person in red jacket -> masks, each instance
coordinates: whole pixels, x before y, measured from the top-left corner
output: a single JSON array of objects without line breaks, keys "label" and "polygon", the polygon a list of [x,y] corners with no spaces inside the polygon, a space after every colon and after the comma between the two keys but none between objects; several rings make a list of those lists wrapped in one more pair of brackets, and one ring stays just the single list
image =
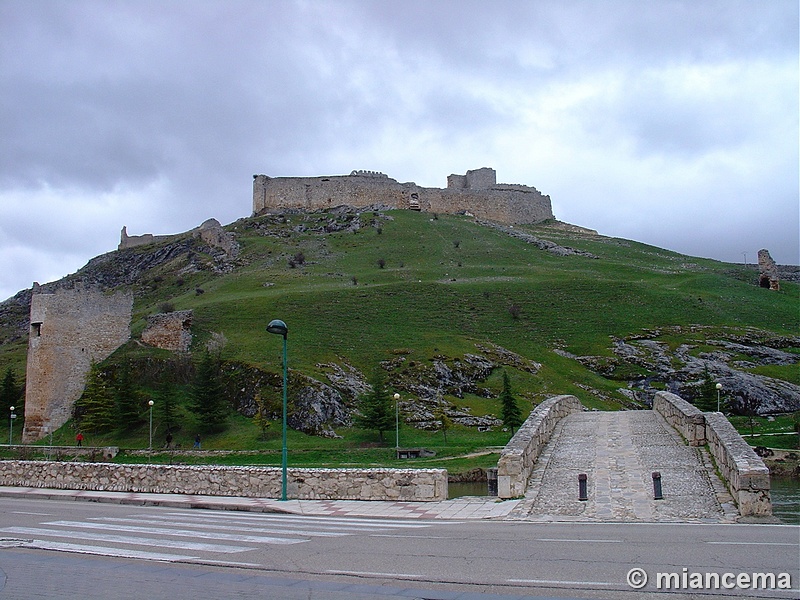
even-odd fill
[{"label": "person in red jacket", "polygon": [[84,438],[81,432],[77,432],[79,433],[76,436],[76,438],[77,446],[81,447],[82,446],[82,442]]}]

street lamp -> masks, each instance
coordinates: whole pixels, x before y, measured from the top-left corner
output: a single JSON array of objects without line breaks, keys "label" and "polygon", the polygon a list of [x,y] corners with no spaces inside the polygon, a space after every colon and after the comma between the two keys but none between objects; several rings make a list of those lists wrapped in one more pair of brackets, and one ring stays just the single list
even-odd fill
[{"label": "street lamp", "polygon": [[10,406],[10,418],[9,441],[9,446],[13,445],[12,444],[13,430],[13,424],[15,417],[16,419],[16,415],[14,412],[15,408],[14,406]]},{"label": "street lamp", "polygon": [[154,401],[150,399],[148,403],[149,409],[149,452],[152,453],[152,439],[153,429],[152,425],[153,421],[153,409]]},{"label": "street lamp", "polygon": [[717,412],[720,412],[720,395],[722,387],[723,387],[721,383],[717,383],[715,387],[716,387],[717,392],[718,396],[717,408]]},{"label": "street lamp", "polygon": [[396,456],[397,458],[397,453],[399,449],[399,404],[400,394],[396,392],[393,396],[395,401],[396,411]]},{"label": "street lamp", "polygon": [[282,478],[281,501],[287,501],[287,460],[288,456],[287,445],[287,342],[288,326],[281,320],[275,319],[270,322],[266,329],[268,333],[280,335],[283,337],[283,399],[282,422]]}]

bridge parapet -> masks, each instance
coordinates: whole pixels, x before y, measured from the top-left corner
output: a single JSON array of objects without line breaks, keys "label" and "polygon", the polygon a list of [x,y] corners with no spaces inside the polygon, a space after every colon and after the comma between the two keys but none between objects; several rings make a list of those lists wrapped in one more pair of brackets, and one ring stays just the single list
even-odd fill
[{"label": "bridge parapet", "polygon": [[562,395],[549,398],[537,406],[502,451],[498,464],[498,497],[503,498],[511,498],[524,495],[531,472],[542,450],[549,440],[558,421],[571,413],[580,411],[584,408],[575,396]]},{"label": "bridge parapet", "polygon": [[727,483],[742,516],[754,516],[763,517],[772,515],[770,492],[770,478],[769,469],[723,414],[719,413],[704,413],[709,452],[713,455],[722,476]]},{"label": "bridge parapet", "polygon": [[706,431],[704,413],[696,407],[678,396],[668,392],[657,392],[653,402],[653,409],[663,416],[667,422],[683,436],[691,446],[703,446],[706,442]]}]

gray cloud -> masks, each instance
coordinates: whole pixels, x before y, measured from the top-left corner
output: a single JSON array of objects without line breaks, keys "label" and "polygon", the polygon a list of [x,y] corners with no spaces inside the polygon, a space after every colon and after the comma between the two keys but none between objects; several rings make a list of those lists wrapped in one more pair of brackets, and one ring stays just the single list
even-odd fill
[{"label": "gray cloud", "polygon": [[797,3],[792,1],[752,2],[518,1],[362,2],[357,0],[321,1],[47,1],[1,0],[0,5],[0,126],[4,132],[0,165],[0,259],[15,266],[0,277],[0,297],[76,269],[94,255],[114,248],[123,223],[131,233],[183,231],[213,216],[226,223],[249,214],[251,174],[304,175],[346,173],[355,168],[379,169],[402,181],[443,187],[447,173],[494,165],[501,180],[533,185],[552,196],[557,216],[608,233],[731,261],[768,246],[779,262],[798,262],[798,76]]}]

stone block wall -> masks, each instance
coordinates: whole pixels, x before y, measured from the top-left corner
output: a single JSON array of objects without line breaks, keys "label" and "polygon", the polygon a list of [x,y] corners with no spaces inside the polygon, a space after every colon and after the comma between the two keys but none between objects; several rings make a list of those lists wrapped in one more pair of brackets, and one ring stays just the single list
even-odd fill
[{"label": "stone block wall", "polygon": [[79,289],[59,290],[51,294],[38,293],[35,285],[31,303],[30,330],[27,364],[23,443],[30,443],[44,436],[49,428],[55,429],[65,424],[70,417],[73,405],[83,392],[86,376],[93,361],[102,361],[129,339],[132,304],[132,295],[126,291],[108,295],[97,289]]},{"label": "stone block wall", "polygon": [[147,316],[147,324],[141,335],[142,342],[151,346],[176,352],[185,353],[189,351],[192,339],[191,327],[193,319],[193,310],[168,312]]},{"label": "stone block wall", "polygon": [[656,392],[653,403],[653,409],[662,415],[668,423],[682,435],[691,446],[703,446],[706,442],[706,437],[704,413],[696,407],[678,396],[668,392]]},{"label": "stone block wall", "polygon": [[720,472],[737,504],[741,516],[770,516],[772,512],[770,493],[769,469],[723,414],[719,413],[704,413],[677,395],[666,392],[658,392],[654,397],[653,408],[694,447],[708,444],[708,450],[715,460]]},{"label": "stone block wall", "polygon": [[[105,463],[87,463],[24,461],[0,461],[0,485],[6,486],[127,492],[195,494],[200,495],[281,498],[282,470],[276,467],[181,466],[173,465],[120,465]],[[447,471],[442,469],[304,469],[291,468],[287,472],[287,497],[292,499],[335,500],[437,501],[446,500],[448,494]]]},{"label": "stone block wall", "polygon": [[576,396],[562,395],[550,398],[537,406],[502,451],[498,464],[498,497],[506,499],[524,495],[530,475],[541,451],[549,440],[559,420],[572,413],[581,411],[583,408]]},{"label": "stone block wall", "polygon": [[709,452],[713,455],[720,473],[727,483],[730,491],[736,501],[741,516],[772,516],[770,490],[770,476],[768,467],[736,430],[726,417],[720,413],[705,413],[706,429]]}]

